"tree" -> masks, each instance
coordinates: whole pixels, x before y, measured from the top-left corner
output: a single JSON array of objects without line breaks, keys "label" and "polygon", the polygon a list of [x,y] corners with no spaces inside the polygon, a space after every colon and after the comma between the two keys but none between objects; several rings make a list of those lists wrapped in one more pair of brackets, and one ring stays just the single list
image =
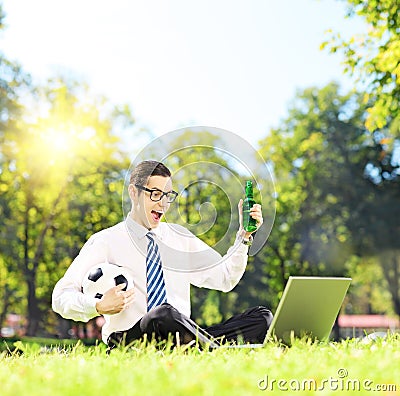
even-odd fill
[{"label": "tree", "polygon": [[[10,135],[17,135],[18,131],[16,125],[21,115],[22,110],[22,106],[19,102],[19,96],[24,94],[29,89],[30,83],[30,78],[22,69],[18,64],[7,59],[4,54],[0,53],[0,155],[0,177],[2,181],[0,184],[0,219],[6,217],[9,212],[9,202],[5,197],[4,193],[10,180],[4,177],[4,168],[7,162],[7,151],[9,148],[7,143]],[[0,329],[10,308],[10,307],[19,304],[23,297],[18,287],[18,283],[22,280],[18,277],[13,275],[17,268],[16,262],[9,257],[10,246],[6,245],[2,247],[0,255]],[[0,31],[4,28],[3,21],[4,16],[1,3],[0,6]]]},{"label": "tree", "polygon": [[[376,174],[371,168],[378,152],[376,142],[365,128],[366,107],[360,94],[340,95],[338,84],[331,84],[321,89],[311,88],[299,93],[286,119],[280,128],[271,131],[270,135],[261,142],[261,153],[273,163],[277,181],[277,223],[265,251],[268,268],[264,272],[270,276],[278,276],[283,285],[289,274],[309,274],[342,275],[346,273],[353,256],[369,258],[393,251],[396,247],[400,232],[398,224],[398,196],[393,191],[398,191],[391,180],[393,190],[381,188],[371,181],[371,177]],[[395,284],[396,265],[388,271],[384,271],[389,285],[393,290],[392,299],[397,313],[398,290]],[[380,265],[385,268],[385,262],[380,259]]]},{"label": "tree", "polygon": [[330,40],[322,44],[322,48],[327,46],[332,53],[340,51],[344,54],[345,71],[355,75],[366,88],[365,100],[371,104],[367,111],[366,125],[369,131],[373,131],[390,125],[391,132],[399,136],[400,128],[400,17],[398,0],[347,0],[349,17],[357,15],[366,21],[369,26],[368,32],[344,40],[339,33],[333,34]]},{"label": "tree", "polygon": [[[363,225],[362,231],[370,228],[372,224],[387,224],[377,227],[385,233],[370,232],[370,245],[373,240],[376,247],[374,253],[381,264],[384,273],[389,285],[396,312],[400,315],[400,252],[393,238],[398,238],[398,204],[399,193],[400,117],[400,17],[398,0],[347,0],[349,17],[357,15],[365,20],[370,27],[366,33],[343,40],[338,32],[332,36],[330,41],[323,43],[322,47],[328,46],[331,52],[341,51],[344,55],[345,71],[357,76],[362,86],[366,86],[365,102],[370,104],[366,121],[366,126],[369,131],[374,132],[373,137],[374,141],[365,172],[367,177],[375,187],[375,201],[370,201],[363,212],[371,223]],[[392,215],[386,215],[390,211]]]},{"label": "tree", "polygon": [[[388,286],[394,307],[394,312],[400,316],[400,251],[398,242],[400,234],[400,208],[399,204],[400,196],[400,141],[389,134],[390,129],[386,129],[374,132],[372,136],[372,142],[369,147],[369,153],[364,171],[364,175],[373,189],[372,199],[366,201],[359,220],[359,229],[355,228],[353,223],[351,230],[357,235],[360,242],[359,247],[364,253],[373,256],[380,265]],[[388,141],[395,141],[394,145],[389,149]]]},{"label": "tree", "polygon": [[49,318],[51,292],[54,285],[90,234],[115,223],[122,218],[121,207],[121,194],[123,182],[123,170],[127,168],[127,159],[118,146],[118,137],[113,133],[114,109],[104,98],[92,97],[85,85],[56,79],[48,82],[47,87],[36,89],[34,101],[25,100],[31,109],[17,124],[15,131],[9,131],[1,152],[3,160],[0,174],[1,198],[6,204],[1,242],[2,259],[15,263],[13,276],[26,284],[26,308],[28,323],[27,333],[32,336],[43,330]]}]

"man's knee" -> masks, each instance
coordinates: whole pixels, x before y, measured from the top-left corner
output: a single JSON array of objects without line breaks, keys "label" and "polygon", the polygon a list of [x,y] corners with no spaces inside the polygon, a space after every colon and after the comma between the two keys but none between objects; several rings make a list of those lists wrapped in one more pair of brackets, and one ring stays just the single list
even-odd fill
[{"label": "man's knee", "polygon": [[257,318],[261,321],[265,321],[267,327],[268,329],[271,324],[273,319],[273,315],[271,311],[267,308],[264,306],[258,306],[250,308],[244,312],[244,316],[247,316],[253,318]]},{"label": "man's knee", "polygon": [[173,306],[167,303],[161,305],[154,308],[143,317],[140,324],[141,330],[149,335],[153,333],[158,333],[161,327],[167,326],[175,320],[175,316],[177,311]]},{"label": "man's knee", "polygon": [[259,308],[260,315],[262,315],[265,320],[267,324],[268,329],[269,328],[271,324],[273,319],[273,315],[271,311],[267,308],[262,306],[257,307]]}]

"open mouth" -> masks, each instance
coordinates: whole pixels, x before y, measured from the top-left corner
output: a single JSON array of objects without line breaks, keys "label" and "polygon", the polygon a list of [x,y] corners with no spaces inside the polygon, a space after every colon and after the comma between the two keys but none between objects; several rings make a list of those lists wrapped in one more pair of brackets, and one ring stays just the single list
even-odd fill
[{"label": "open mouth", "polygon": [[158,222],[160,221],[163,214],[163,212],[152,210],[151,213],[152,217],[154,221]]}]

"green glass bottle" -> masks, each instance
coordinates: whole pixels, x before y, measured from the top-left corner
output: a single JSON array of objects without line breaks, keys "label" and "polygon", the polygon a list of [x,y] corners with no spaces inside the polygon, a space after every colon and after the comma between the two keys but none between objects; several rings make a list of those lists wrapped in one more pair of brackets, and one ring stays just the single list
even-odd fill
[{"label": "green glass bottle", "polygon": [[245,192],[246,196],[243,202],[243,226],[246,232],[252,232],[256,230],[257,228],[257,221],[250,216],[250,210],[255,203],[256,203],[253,198],[253,186],[252,181],[248,180],[247,182],[246,180]]}]

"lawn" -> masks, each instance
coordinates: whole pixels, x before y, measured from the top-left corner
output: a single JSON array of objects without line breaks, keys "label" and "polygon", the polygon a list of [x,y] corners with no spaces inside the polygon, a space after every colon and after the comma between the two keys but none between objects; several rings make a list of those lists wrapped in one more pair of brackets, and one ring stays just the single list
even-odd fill
[{"label": "lawn", "polygon": [[132,348],[114,351],[108,356],[103,345],[88,347],[79,344],[65,347],[44,347],[37,344],[18,342],[16,351],[10,353],[4,352],[0,355],[0,396],[49,395],[53,396],[152,395],[241,395],[283,394],[292,395],[400,395],[400,339],[399,335],[367,343],[356,340],[350,340],[337,343],[314,343],[301,340],[289,348],[270,343],[260,349],[220,349],[209,352],[183,348],[158,350],[154,345],[137,345]]}]

